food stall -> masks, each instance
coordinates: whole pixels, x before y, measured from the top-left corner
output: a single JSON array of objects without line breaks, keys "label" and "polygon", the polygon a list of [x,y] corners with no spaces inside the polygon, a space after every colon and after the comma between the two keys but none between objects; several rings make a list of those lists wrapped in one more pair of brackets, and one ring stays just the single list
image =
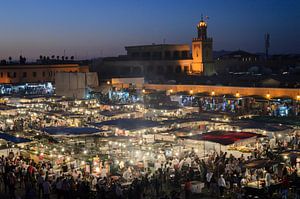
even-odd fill
[{"label": "food stall", "polygon": [[[279,166],[280,168],[280,162],[268,159],[256,159],[248,161],[247,161],[244,166],[246,168],[246,172],[245,177],[246,181],[244,185],[244,188],[246,192],[246,194],[249,194],[257,196],[267,196],[269,191],[270,192],[274,192],[279,190],[281,186],[278,175],[280,171]],[[267,190],[266,185],[266,176],[268,172],[270,175],[270,185]]]}]

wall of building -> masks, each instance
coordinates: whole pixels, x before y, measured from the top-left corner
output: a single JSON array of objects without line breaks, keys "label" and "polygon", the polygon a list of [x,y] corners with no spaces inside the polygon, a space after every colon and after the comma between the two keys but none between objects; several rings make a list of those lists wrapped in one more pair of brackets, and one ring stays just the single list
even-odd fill
[{"label": "wall of building", "polygon": [[189,45],[185,44],[161,44],[157,45],[151,45],[131,46],[125,47],[125,48],[127,52],[127,56],[129,59],[138,60],[160,60],[181,59],[186,59],[190,58],[190,49]]},{"label": "wall of building", "polygon": [[98,86],[98,78],[97,73],[83,73],[77,72],[79,73],[74,73],[60,72],[62,73],[57,73],[55,79],[55,84],[56,88],[55,91],[56,95],[60,96],[64,96],[70,98],[77,98],[79,99],[86,98],[88,93],[89,88],[96,87]]},{"label": "wall of building", "polygon": [[178,74],[189,73],[191,69],[192,60],[146,60],[148,61],[142,60],[132,60],[128,61],[104,61],[101,65],[97,71],[99,71],[101,75],[106,75],[104,74],[115,76],[144,76],[146,77],[153,76],[173,75]]},{"label": "wall of building", "polygon": [[[200,93],[206,93],[210,94],[219,95],[229,94],[234,96],[238,93],[240,97],[247,96],[259,96],[267,98],[288,97],[294,99],[300,99],[300,89],[284,88],[273,88],[251,87],[243,87],[221,86],[199,85],[183,85],[151,84],[144,84],[142,88],[139,89],[148,89],[160,91],[168,91],[172,90],[174,93],[184,91],[188,92],[193,91],[193,94]],[[124,89],[127,85],[122,85]],[[118,85],[114,86],[118,87]]]},{"label": "wall of building", "polygon": [[78,64],[69,64],[47,65],[31,65],[27,64],[29,65],[8,65],[0,66],[0,83],[14,83],[12,84],[21,83],[50,82],[54,82],[55,76],[57,73],[62,72],[88,72],[88,66],[83,66],[83,67]]},{"label": "wall of building", "polygon": [[300,89],[284,88],[272,88],[250,87],[240,87],[220,86],[198,85],[162,85],[148,84],[144,84],[144,88],[148,89],[161,90],[168,90],[172,89],[175,92],[186,91],[188,92],[192,90],[194,94],[195,93],[203,93],[205,92],[210,93],[214,92],[215,95],[219,95],[226,94],[236,95],[238,92],[240,96],[259,96],[272,98],[281,97],[289,97],[295,99],[300,95]]},{"label": "wall of building", "polygon": [[140,88],[143,87],[144,83],[144,78],[142,77],[140,78],[112,78],[111,83],[114,85],[118,84],[121,85],[125,84],[126,85],[130,85],[130,84],[135,86],[136,87]]}]

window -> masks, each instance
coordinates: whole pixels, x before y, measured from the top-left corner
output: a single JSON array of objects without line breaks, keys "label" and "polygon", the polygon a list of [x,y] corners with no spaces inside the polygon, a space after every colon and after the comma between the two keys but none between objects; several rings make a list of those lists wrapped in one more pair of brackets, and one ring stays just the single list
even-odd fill
[{"label": "window", "polygon": [[165,59],[170,59],[171,57],[171,52],[169,51],[165,51]]},{"label": "window", "polygon": [[45,76],[45,72],[43,70],[42,74],[44,78]]},{"label": "window", "polygon": [[148,59],[151,57],[151,53],[149,52],[143,52],[142,55],[143,58]]},{"label": "window", "polygon": [[140,56],[139,52],[134,52],[131,54],[132,58],[139,58]]},{"label": "window", "polygon": [[13,78],[16,78],[17,74],[16,76],[16,72],[13,73]]},{"label": "window", "polygon": [[153,67],[152,66],[148,66],[147,68],[147,72],[153,72]]},{"label": "window", "polygon": [[3,72],[1,72],[1,77],[3,77]]},{"label": "window", "polygon": [[27,77],[27,72],[23,72],[23,76],[24,78]]},{"label": "window", "polygon": [[132,70],[133,74],[138,75],[140,75],[142,71],[140,67],[133,67],[133,72]]},{"label": "window", "polygon": [[33,77],[36,77],[38,75],[36,74],[38,73],[34,72],[32,73]]},{"label": "window", "polygon": [[153,52],[152,55],[152,59],[156,60],[160,60],[162,56],[162,53],[160,52]]},{"label": "window", "polygon": [[120,70],[120,74],[124,75],[132,73],[131,72],[131,68],[126,66],[127,67],[122,67]]},{"label": "window", "polygon": [[178,66],[176,68],[176,73],[181,73],[181,68],[182,67]]},{"label": "window", "polygon": [[163,68],[160,66],[156,66],[156,73],[159,74],[163,73]]},{"label": "window", "polygon": [[184,72],[187,73],[189,72],[189,67],[188,66],[184,66]]},{"label": "window", "polygon": [[7,77],[10,77],[10,72],[7,72]]},{"label": "window", "polygon": [[168,65],[167,68],[167,72],[169,73],[173,73],[174,71],[172,66]]},{"label": "window", "polygon": [[174,51],[173,54],[173,58],[175,59],[179,59],[180,58],[179,53],[179,51]]},{"label": "window", "polygon": [[183,59],[187,59],[188,57],[188,51],[182,51],[182,57]]}]

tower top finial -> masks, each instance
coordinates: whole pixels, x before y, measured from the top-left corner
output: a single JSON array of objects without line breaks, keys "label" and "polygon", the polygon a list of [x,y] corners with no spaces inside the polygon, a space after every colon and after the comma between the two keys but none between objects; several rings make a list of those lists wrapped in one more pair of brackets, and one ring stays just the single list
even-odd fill
[{"label": "tower top finial", "polygon": [[199,28],[204,27],[208,26],[207,25],[203,18],[203,14],[201,14],[201,19],[197,26]]}]

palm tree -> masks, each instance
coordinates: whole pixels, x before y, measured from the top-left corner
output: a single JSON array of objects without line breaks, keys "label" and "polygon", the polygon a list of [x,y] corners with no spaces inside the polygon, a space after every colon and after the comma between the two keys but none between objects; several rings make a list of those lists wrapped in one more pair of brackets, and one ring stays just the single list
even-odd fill
[{"label": "palm tree", "polygon": [[39,57],[41,61],[43,58],[43,56],[41,55]]},{"label": "palm tree", "polygon": [[12,61],[12,57],[10,55],[9,58],[8,57],[10,64]]},{"label": "palm tree", "polygon": [[56,59],[59,60],[60,56],[56,56]]},{"label": "palm tree", "polygon": [[68,56],[67,55],[65,59],[68,60]]},{"label": "palm tree", "polygon": [[53,55],[52,54],[51,59],[54,59],[55,57],[55,55]]},{"label": "palm tree", "polygon": [[70,59],[73,60],[74,60],[74,56],[71,56]]}]

